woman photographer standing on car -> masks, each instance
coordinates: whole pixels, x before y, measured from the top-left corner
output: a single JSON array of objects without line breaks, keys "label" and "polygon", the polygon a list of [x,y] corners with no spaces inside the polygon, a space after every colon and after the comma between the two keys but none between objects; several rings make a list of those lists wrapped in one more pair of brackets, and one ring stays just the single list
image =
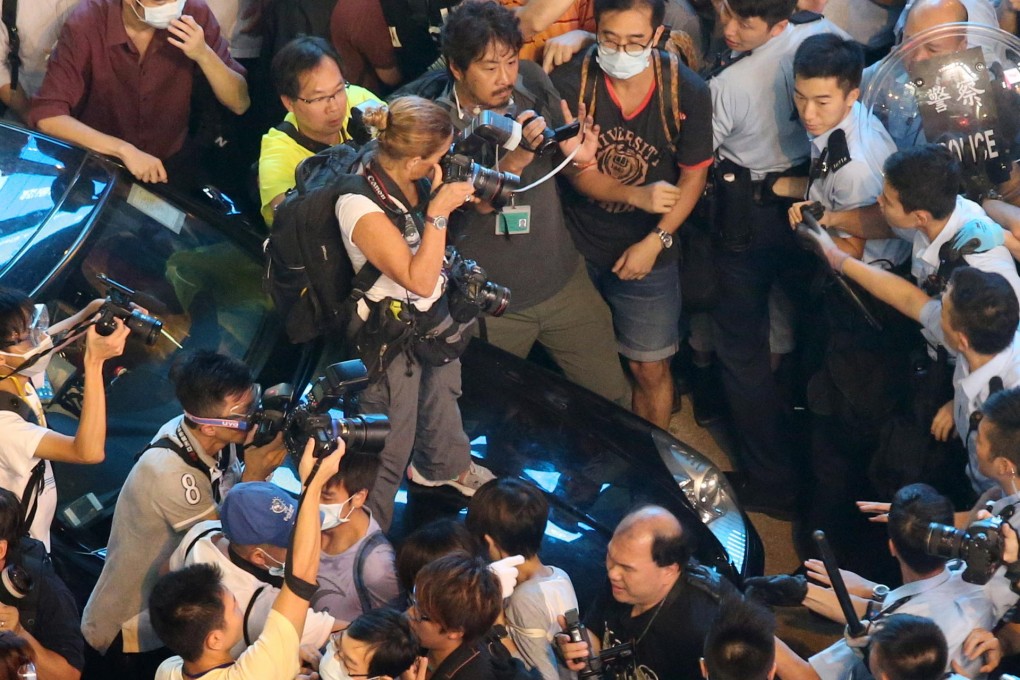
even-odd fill
[{"label": "woman photographer standing on car", "polygon": [[[344,194],[337,200],[336,209],[345,247],[357,273],[368,263],[381,273],[358,304],[357,317],[364,322],[353,341],[370,372],[371,382],[360,396],[361,413],[386,413],[392,428],[381,454],[382,466],[367,502],[384,531],[390,527],[394,498],[406,467],[409,480],[425,486],[449,486],[468,496],[494,476],[488,470],[471,462],[469,443],[463,428],[457,400],[461,392],[460,362],[456,358],[440,366],[419,362],[411,347],[434,304],[441,302],[446,280],[443,272],[447,220],[452,211],[475,200],[471,182],[444,183],[439,162],[453,142],[453,128],[448,114],[437,104],[416,96],[398,98],[388,107],[367,110],[363,121],[378,130],[377,147],[366,156],[358,169],[371,189],[364,194]],[[415,460],[408,466],[413,451]]]}]

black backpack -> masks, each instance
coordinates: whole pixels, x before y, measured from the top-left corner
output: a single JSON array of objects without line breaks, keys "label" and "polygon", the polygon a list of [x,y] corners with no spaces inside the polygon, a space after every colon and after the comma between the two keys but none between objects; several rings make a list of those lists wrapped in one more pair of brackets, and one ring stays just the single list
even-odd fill
[{"label": "black backpack", "polygon": [[374,144],[359,149],[351,144],[338,144],[301,161],[295,172],[296,185],[276,209],[272,232],[264,245],[266,264],[263,286],[284,319],[287,335],[293,343],[307,342],[321,335],[339,333],[342,338],[356,304],[374,284],[382,273],[368,262],[356,275],[344,245],[335,212],[338,197],[345,194],[361,194],[375,201],[399,229],[403,229],[407,214],[381,202],[366,178],[353,172]]}]

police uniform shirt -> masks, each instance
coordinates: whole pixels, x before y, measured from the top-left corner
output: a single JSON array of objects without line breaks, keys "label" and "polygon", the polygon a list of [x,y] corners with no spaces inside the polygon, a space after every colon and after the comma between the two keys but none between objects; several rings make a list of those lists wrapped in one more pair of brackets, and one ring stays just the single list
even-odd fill
[{"label": "police uniform shirt", "polygon": [[783,171],[808,159],[810,152],[805,132],[797,119],[793,103],[793,57],[800,43],[809,36],[820,33],[834,33],[847,37],[843,31],[827,20],[821,19],[807,24],[788,25],[780,34],[718,73],[709,82],[712,98],[713,122],[713,144],[718,154],[750,170],[753,180],[761,180],[767,173]]},{"label": "police uniform shirt", "polygon": [[[248,646],[248,641],[254,641],[261,635],[270,611],[280,590],[233,563],[225,552],[228,542],[223,534],[221,520],[208,520],[196,524],[183,538],[169,560],[170,570],[178,570],[194,564],[210,564],[218,566],[222,574],[222,584],[235,596],[244,614],[244,637],[230,649],[231,657],[238,658]],[[321,648],[327,642],[335,621],[334,616],[309,609],[301,638],[301,644]]]},{"label": "police uniform shirt", "polygon": [[[1018,596],[1012,592],[1009,579],[1005,577],[1005,566],[1001,566],[984,587],[986,594],[993,603],[996,618],[1000,619],[1013,605],[1017,604]],[[1004,497],[992,503],[989,510],[994,517],[1004,513],[1007,515],[1003,519],[1009,523],[1015,531],[1020,531],[1020,491]],[[976,437],[976,433],[972,436]]]},{"label": "police uniform shirt", "polygon": [[[991,221],[983,209],[976,203],[958,195],[956,202],[956,206],[945,226],[932,242],[921,230],[894,229],[897,234],[904,237],[912,231],[913,249],[911,273],[919,284],[938,270],[940,261],[939,254],[942,245],[952,240],[961,227],[972,219],[981,218]],[[1020,300],[1020,281],[1013,258],[1005,246],[998,246],[985,252],[966,255],[964,259],[968,265],[985,272],[1001,274],[1009,283]]]},{"label": "police uniform shirt", "polygon": [[[967,583],[961,579],[962,570],[945,569],[936,576],[907,584],[889,592],[884,601],[883,609],[890,609],[897,604],[894,613],[915,615],[932,619],[943,632],[947,640],[949,653],[946,671],[951,671],[950,664],[954,659],[971,675],[976,675],[981,664],[980,658],[973,661],[966,658],[962,650],[963,643],[974,628],[982,627],[990,630],[996,621],[991,603],[980,586]],[[828,648],[811,657],[808,662],[823,680],[844,680],[848,678],[871,678],[864,664],[844,640],[839,640]],[[884,616],[879,612],[878,621]]]},{"label": "police uniform shirt", "polygon": [[[994,356],[984,365],[972,372],[964,355],[957,355],[953,377],[954,393],[953,413],[956,430],[968,451],[967,474],[975,491],[980,494],[994,485],[994,481],[979,472],[977,466],[976,443],[976,432],[972,431],[970,424],[972,414],[979,410],[990,394],[990,382],[996,377],[1002,380],[1004,390],[1020,385],[1020,334],[1017,334],[1009,347]],[[925,305],[921,312],[921,322],[926,331],[944,346],[944,336],[941,325],[941,301],[933,300]]]},{"label": "police uniform shirt", "polygon": [[[820,202],[827,211],[844,211],[875,204],[883,186],[882,167],[886,159],[896,151],[896,146],[877,118],[867,112],[860,102],[855,102],[847,116],[832,129],[811,139],[812,165],[819,177],[811,181],[807,199]],[[898,238],[886,239],[868,239],[865,244],[863,261],[870,264],[875,262],[886,263],[891,267],[904,262],[910,255],[910,244]],[[837,131],[845,137],[845,145],[830,142]]]},{"label": "police uniform shirt", "polygon": [[[210,477],[186,462],[172,450],[158,447],[147,450],[133,466],[123,486],[115,508],[106,562],[83,613],[82,634],[93,648],[104,653],[119,633],[123,634],[124,652],[152,651],[162,645],[155,633],[141,616],[162,565],[166,563],[184,534],[195,524],[216,512],[216,499]],[[184,415],[171,420],[160,429],[153,441],[166,437],[181,445],[177,432]],[[217,470],[217,461],[206,453],[184,426],[184,432],[200,461],[212,470]],[[238,466],[232,465],[220,476],[219,485],[223,494],[230,482],[239,480]],[[232,447],[226,447],[223,454],[232,451]]]}]

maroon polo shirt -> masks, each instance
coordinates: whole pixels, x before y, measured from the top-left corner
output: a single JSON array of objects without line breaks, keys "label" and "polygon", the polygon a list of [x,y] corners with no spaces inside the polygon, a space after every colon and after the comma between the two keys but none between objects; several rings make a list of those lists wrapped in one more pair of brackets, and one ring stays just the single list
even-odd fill
[{"label": "maroon polo shirt", "polygon": [[[123,22],[121,0],[82,0],[68,18],[50,58],[45,78],[37,95],[33,98],[28,123],[36,128],[40,120],[66,114],[101,132],[120,138],[161,159],[167,159],[182,148],[187,132],[193,81],[195,77],[203,77],[199,67],[178,48],[167,42],[168,31],[157,29],[141,63],[138,51],[128,36]],[[203,29],[206,42],[229,68],[243,75],[245,71],[231,56],[219,26],[204,0],[187,0],[183,14],[192,16]]]}]

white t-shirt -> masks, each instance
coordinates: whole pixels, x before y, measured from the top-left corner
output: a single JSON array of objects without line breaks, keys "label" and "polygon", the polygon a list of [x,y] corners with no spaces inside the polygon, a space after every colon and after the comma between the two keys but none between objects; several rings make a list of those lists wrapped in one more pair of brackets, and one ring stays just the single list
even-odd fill
[{"label": "white t-shirt", "polygon": [[256,0],[207,0],[208,5],[220,26],[222,35],[228,40],[231,56],[236,59],[252,59],[258,57],[261,49],[262,37],[258,32],[250,32],[252,25],[257,19],[257,13],[255,9]]},{"label": "white t-shirt", "polygon": [[[339,197],[336,206],[336,213],[341,230],[344,245],[355,271],[359,272],[368,259],[353,242],[353,234],[359,220],[367,214],[378,213],[388,220],[382,208],[369,198],[359,194],[346,194]],[[366,295],[367,300],[376,302],[388,297],[400,300],[409,300],[419,311],[427,311],[442,294],[445,280],[443,276],[439,277],[431,295],[423,298],[407,290],[383,274],[369,290]],[[395,198],[390,197],[401,210],[405,210],[404,206]],[[418,251],[418,246],[408,246],[414,254]]]},{"label": "white t-shirt", "polygon": [[[27,422],[16,413],[9,411],[0,411],[0,487],[12,491],[20,500],[27,484],[32,470],[40,461],[35,452],[43,436],[49,431],[45,426],[45,420],[41,404],[34,390],[30,386],[23,398],[40,417],[41,426]],[[44,461],[45,468],[43,489],[30,531],[31,536],[44,543],[46,550],[50,551],[50,530],[57,504],[57,492],[53,470],[49,461]]]},{"label": "white t-shirt", "polygon": [[[294,680],[300,670],[299,651],[299,641],[296,631],[290,621],[276,610],[270,610],[264,630],[257,640],[232,665],[213,669],[201,675],[202,680]],[[175,656],[163,661],[155,675],[155,680],[184,680],[183,671],[183,661],[180,656]]]},{"label": "white t-shirt", "polygon": [[[20,39],[20,54],[22,62],[19,72],[19,84],[29,97],[35,95],[40,87],[46,71],[47,61],[67,17],[80,0],[20,0],[17,7],[16,22]],[[7,29],[0,24],[0,86],[10,84],[10,73],[7,61],[9,46]]]},{"label": "white t-shirt", "polygon": [[[270,612],[280,590],[260,580],[253,575],[232,563],[225,550],[228,543],[221,531],[221,521],[209,520],[196,524],[184,537],[170,559],[169,566],[172,571],[195,564],[213,564],[219,567],[223,575],[223,584],[236,598],[242,611],[246,613],[245,622],[246,632],[248,640],[255,640],[262,634]],[[335,622],[333,616],[309,610],[300,644],[321,648],[327,641]],[[238,659],[247,647],[243,637],[231,650],[231,655]],[[253,596],[257,598],[249,613],[249,607]]]}]

